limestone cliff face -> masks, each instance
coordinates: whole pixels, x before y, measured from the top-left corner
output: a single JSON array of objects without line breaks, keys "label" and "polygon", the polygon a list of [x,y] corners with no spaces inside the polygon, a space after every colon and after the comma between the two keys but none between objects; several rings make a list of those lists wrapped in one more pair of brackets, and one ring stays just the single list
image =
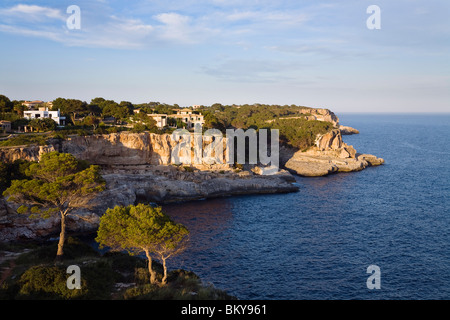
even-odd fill
[{"label": "limestone cliff face", "polygon": [[339,127],[339,120],[337,116],[331,111],[329,109],[313,108],[311,109],[302,109],[298,112],[302,114],[307,114],[309,120],[315,120],[331,122],[335,127]]},{"label": "limestone cliff face", "polygon": [[[30,161],[38,161],[42,155],[49,152],[56,151],[72,154],[79,159],[86,160],[92,164],[103,165],[168,165],[172,162],[171,157],[172,153],[178,142],[173,139],[170,134],[138,133],[123,132],[103,135],[81,136],[72,136],[63,141],[55,140],[50,142],[49,146],[37,146],[33,145],[20,147],[4,147],[0,148],[0,160],[6,162],[11,162],[18,159],[22,159]],[[217,169],[224,168],[229,166],[217,166]],[[195,140],[191,139],[192,148]],[[226,149],[224,143],[224,153]]]},{"label": "limestone cliff face", "polygon": [[326,134],[320,135],[316,138],[315,145],[318,149],[322,151],[329,150],[336,150],[342,148],[343,144],[342,137],[340,130],[335,129],[328,132]]},{"label": "limestone cliff face", "polygon": [[[118,133],[102,135],[96,135],[84,137],[76,136],[63,141],[60,147],[60,151],[66,153],[70,153],[79,159],[86,160],[93,164],[113,166],[118,165],[168,165],[173,164],[172,155],[179,142],[174,139],[169,134],[139,133],[122,132]],[[191,135],[191,162],[194,167],[207,170],[213,168],[219,170],[230,168],[228,164],[217,164],[210,166],[203,162],[197,164],[194,160],[194,139]],[[226,149],[224,142],[224,154]]]},{"label": "limestone cliff face", "polygon": [[332,123],[334,127],[340,130],[342,135],[346,135],[359,134],[358,130],[348,126],[344,126],[339,124],[339,119],[333,112],[328,109],[312,108],[314,109],[300,109],[299,113],[307,115],[307,120],[313,120],[326,121]]},{"label": "limestone cliff face", "polygon": [[86,160],[93,164],[106,165],[126,164],[133,165],[150,163],[152,156],[152,147],[148,133],[112,133],[114,134],[86,136],[77,136],[71,137],[61,143],[60,151],[66,153],[70,153],[79,159]]},{"label": "limestone cliff face", "polygon": [[[83,137],[73,136],[64,141],[46,146],[12,147],[0,148],[0,160],[5,161],[13,161],[17,159],[23,159],[31,161],[38,161],[42,154],[56,150],[73,154],[77,158],[86,160],[93,164],[112,166],[117,165],[151,165],[155,166],[171,164],[171,155],[177,143],[169,134],[137,133],[124,132],[104,135],[96,135]],[[304,152],[298,151],[280,146],[280,163],[290,170],[300,175],[313,176],[319,176],[338,171],[354,171],[361,170],[368,166],[382,164],[384,160],[371,155],[359,155],[354,148],[344,143],[342,139],[342,130],[337,128],[323,135],[319,135],[315,142],[315,146]],[[227,170],[231,168],[228,164],[222,164],[208,165],[203,163],[194,166],[201,170]],[[327,110],[317,109],[318,114],[334,119],[334,114]]]},{"label": "limestone cliff face", "polygon": [[21,159],[29,161],[38,161],[43,154],[51,152],[56,150],[54,145],[40,146],[33,145],[29,146],[5,147],[0,148],[0,162],[12,162],[16,160]]}]

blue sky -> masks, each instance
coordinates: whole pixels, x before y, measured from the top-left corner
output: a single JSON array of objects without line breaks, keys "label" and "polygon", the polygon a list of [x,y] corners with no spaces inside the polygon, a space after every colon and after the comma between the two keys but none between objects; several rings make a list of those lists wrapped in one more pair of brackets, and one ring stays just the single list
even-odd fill
[{"label": "blue sky", "polygon": [[[2,0],[0,7],[0,93],[12,99],[38,99],[46,101],[61,97],[81,99],[88,102],[95,97],[138,103],[156,101],[186,106],[196,104],[210,105],[217,102],[225,104],[265,103],[270,104],[292,104],[328,108],[336,112],[450,112],[450,0],[354,0],[342,1],[294,0],[270,1],[266,0],[134,1],[99,0],[81,1],[50,0],[46,1]],[[81,30],[69,30],[65,22],[70,16],[66,9],[71,5],[77,5],[81,11]],[[368,30],[366,20],[371,16],[366,11],[370,4],[381,8],[381,30]]]}]

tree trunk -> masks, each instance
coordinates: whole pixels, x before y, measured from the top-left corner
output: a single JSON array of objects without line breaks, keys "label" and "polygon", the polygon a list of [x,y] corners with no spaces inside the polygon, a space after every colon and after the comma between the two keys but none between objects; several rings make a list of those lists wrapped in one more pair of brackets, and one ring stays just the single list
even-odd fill
[{"label": "tree trunk", "polygon": [[76,116],[77,112],[76,114],[75,112],[71,114],[71,118],[73,123],[73,125],[77,125],[75,124]]},{"label": "tree trunk", "polygon": [[57,255],[57,259],[61,259],[63,255],[63,248],[65,240],[65,230],[66,226],[65,221],[65,214],[61,214],[61,230],[58,245]]},{"label": "tree trunk", "polygon": [[163,285],[167,284],[167,272],[166,259],[164,258],[162,258],[163,264],[164,274],[162,279],[162,283]]},{"label": "tree trunk", "polygon": [[150,275],[150,282],[151,284],[155,284],[156,282],[156,273],[152,268],[152,259],[150,255],[148,250],[144,250],[146,254],[146,256],[148,260],[148,268]]}]

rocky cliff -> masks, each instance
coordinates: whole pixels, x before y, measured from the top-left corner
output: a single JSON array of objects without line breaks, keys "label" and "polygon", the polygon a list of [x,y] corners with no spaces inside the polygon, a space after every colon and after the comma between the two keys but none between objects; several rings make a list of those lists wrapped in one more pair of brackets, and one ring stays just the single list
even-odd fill
[{"label": "rocky cliff", "polygon": [[293,152],[291,156],[284,165],[290,171],[302,176],[307,176],[314,177],[327,175],[331,173],[340,172],[360,171],[369,166],[374,166],[383,164],[384,160],[375,156],[366,154],[358,154],[355,149],[343,142],[341,130],[335,129],[323,135],[318,136],[314,146],[305,152],[299,151]]},{"label": "rocky cliff", "polygon": [[307,115],[308,120],[313,120],[326,121],[332,123],[335,127],[339,127],[339,120],[337,116],[331,111],[329,109],[313,108],[308,108],[304,109],[300,109],[299,113],[302,114]]},{"label": "rocky cliff", "polygon": [[[92,208],[79,213],[83,215],[83,220],[75,217],[68,220],[68,230],[72,232],[92,231],[97,228],[100,215],[108,208],[118,205],[127,205],[142,201],[161,203],[242,194],[293,192],[298,191],[298,187],[294,184],[295,180],[289,172],[304,176],[321,176],[336,172],[362,170],[368,166],[382,164],[384,160],[371,155],[360,154],[352,147],[343,142],[341,129],[336,129],[317,137],[314,147],[305,152],[298,151],[284,146],[280,146],[280,163],[289,171],[281,170],[276,174],[263,176],[259,167],[255,166],[245,167],[243,171],[237,170],[226,164],[211,165],[203,164],[193,167],[175,166],[171,165],[171,154],[177,143],[171,139],[170,135],[160,135],[149,133],[121,133],[83,137],[75,136],[63,141],[56,140],[47,146],[12,147],[0,148],[0,161],[13,161],[17,159],[36,161],[45,153],[53,151],[68,152],[79,158],[102,166],[102,174],[107,182],[107,189],[98,196],[92,204]],[[58,219],[40,220],[31,220],[15,213],[16,206],[5,202],[0,196],[0,241],[12,241],[18,239],[30,239],[42,237],[57,233],[59,229]],[[327,117],[332,115],[326,112],[322,115]]]},{"label": "rocky cliff", "polygon": [[[79,136],[73,136],[63,141],[55,140],[52,145],[44,146],[14,147],[0,148],[0,160],[5,161],[13,161],[17,159],[23,159],[36,162],[42,154],[56,150],[62,152],[70,153],[81,159],[86,160],[93,164],[106,166],[125,165],[130,166],[137,165],[166,166],[171,164],[171,155],[178,142],[174,141],[169,134],[133,133],[124,132],[104,135],[96,135],[83,137]],[[384,160],[371,155],[357,153],[355,149],[342,141],[342,130],[338,128],[317,137],[314,147],[305,152],[298,151],[284,147],[280,147],[280,154],[281,164],[294,173],[305,176],[318,176],[339,171],[360,171],[368,166],[382,164]],[[202,170],[230,170],[231,166],[227,164],[219,164],[209,165],[205,163],[192,165],[196,168]],[[335,119],[332,113],[324,110],[321,115]]]},{"label": "rocky cliff", "polygon": [[51,143],[50,145],[42,146],[32,145],[28,146],[6,147],[0,147],[0,162],[12,162],[16,160],[21,159],[28,161],[38,161],[43,154],[58,150]]},{"label": "rocky cliff", "polygon": [[340,125],[338,116],[328,109],[313,108],[311,109],[301,109],[298,113],[306,115],[308,120],[316,120],[329,122],[333,124],[335,128],[339,129],[343,135],[359,134],[358,130],[351,127],[347,126]]},{"label": "rocky cliff", "polygon": [[[218,197],[241,194],[259,194],[294,192],[299,188],[293,184],[295,180],[289,172],[282,170],[272,176],[261,176],[259,168],[254,166],[245,170],[235,169],[229,164],[198,164],[194,166],[171,165],[171,154],[177,143],[168,135],[160,135],[149,133],[119,133],[106,135],[97,135],[85,137],[75,136],[63,141],[56,140],[46,147],[33,146],[12,148],[0,148],[1,161],[12,161],[19,159],[38,161],[42,154],[56,150],[72,154],[78,158],[101,166],[103,176],[106,181],[106,189],[91,204],[91,208],[78,212],[84,219],[68,218],[68,231],[75,232],[94,231],[98,226],[98,217],[108,209],[118,205],[126,206],[140,201],[162,203]],[[18,205],[7,203],[0,197],[0,241],[12,241],[18,239],[31,239],[44,237],[59,232],[59,222],[57,218],[45,220],[31,220],[16,213]]]},{"label": "rocky cliff", "polygon": [[[178,143],[169,134],[139,133],[133,133],[124,132],[104,135],[97,135],[85,137],[76,136],[63,141],[59,147],[60,152],[71,153],[79,159],[86,160],[93,164],[113,166],[114,165],[169,165],[173,163],[171,156]],[[194,153],[193,151],[191,161],[194,166],[200,169],[212,169],[221,170],[229,168],[231,166],[218,164],[213,166],[209,166],[204,163],[194,163]],[[191,151],[194,147],[194,140],[192,137],[191,142]]]}]

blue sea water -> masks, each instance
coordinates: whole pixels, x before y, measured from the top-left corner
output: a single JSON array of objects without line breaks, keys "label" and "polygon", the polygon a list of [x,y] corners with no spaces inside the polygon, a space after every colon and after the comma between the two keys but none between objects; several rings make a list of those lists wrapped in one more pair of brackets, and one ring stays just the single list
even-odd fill
[{"label": "blue sea water", "polygon": [[[293,300],[308,299],[450,299],[450,115],[433,115],[341,114],[340,123],[359,129],[360,135],[344,136],[344,141],[361,153],[369,153],[385,159],[386,163],[378,167],[371,167],[359,172],[341,173],[319,178],[295,177],[301,189],[297,193],[230,197],[163,206],[166,212],[177,221],[186,225],[191,232],[191,245],[182,255],[169,261],[169,267],[192,270],[203,279],[241,299]],[[368,289],[366,282],[371,275],[366,270],[371,264],[380,267],[380,289]]]}]

